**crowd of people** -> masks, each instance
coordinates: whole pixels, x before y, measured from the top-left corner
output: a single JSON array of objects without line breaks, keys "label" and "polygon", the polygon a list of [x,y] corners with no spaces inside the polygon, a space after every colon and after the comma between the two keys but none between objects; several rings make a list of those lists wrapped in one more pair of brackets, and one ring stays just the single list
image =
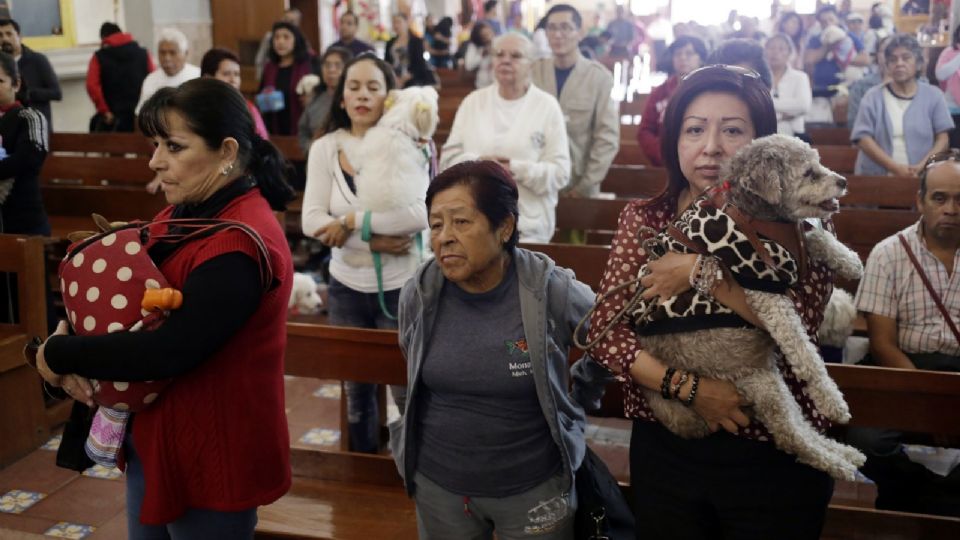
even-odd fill
[{"label": "crowd of people", "polygon": [[[732,25],[724,40],[682,24],[659,54],[667,78],[648,97],[636,136],[651,165],[665,168],[668,184],[658,197],[628,202],[620,216],[598,296],[546,256],[520,246],[554,239],[558,199],[596,197],[620,146],[620,117],[612,73],[599,59],[630,57],[650,36],[621,7],[596,41],[606,50],[583,46],[590,31],[573,5],[552,4],[533,34],[507,30],[492,0],[467,34],[458,36],[448,16],[416,33],[407,14],[396,14],[382,57],[358,36],[359,17],[349,10],[339,15],[339,39],[318,55],[300,32],[300,12],[291,9],[264,37],[255,99],[242,96],[239,56],[223,47],[205,52],[199,67],[187,63],[189,40],[173,27],[158,32],[156,69],[150,53],[112,22],[101,26],[102,48],[91,58],[86,87],[96,107],[91,131],[140,131],[156,144],[150,167],[168,204],[143,249],[187,300],[154,330],[77,337],[64,322],[36,353],[41,376],[85,407],[93,394],[92,380],[176,380],[153,405],[136,414],[118,439],[127,471],[127,507],[130,538],[227,536],[252,538],[258,506],[277,500],[290,486],[288,435],[282,398],[285,320],[294,264],[274,214],[293,197],[291,170],[268,139],[272,135],[296,135],[307,158],[301,229],[329,250],[329,324],[397,331],[407,365],[408,385],[389,389],[402,417],[390,426],[390,448],[416,508],[420,538],[572,538],[577,501],[574,483],[586,451],[584,399],[615,379],[622,384],[624,412],[631,421],[630,466],[634,516],[641,531],[653,538],[819,538],[833,490],[833,478],[778,449],[733,382],[673,368],[645,350],[635,324],[622,316],[638,289],[623,287],[645,267],[643,298],[670,298],[698,285],[701,257],[669,253],[653,261],[640,240],[645,229],[661,230],[721,181],[720,170],[737,152],[759,138],[777,133],[805,139],[811,123],[832,123],[836,102],[847,99],[851,143],[859,147],[856,174],[919,177],[919,222],[873,249],[855,303],[867,318],[872,362],[882,366],[960,371],[960,338],[949,318],[960,309],[960,153],[948,150],[960,88],[960,29],[935,69],[948,97],[924,77],[924,59],[915,37],[890,31],[884,20],[823,6],[809,29],[797,13],[783,13],[764,34],[756,24]],[[17,23],[0,19],[0,131],[5,157],[0,179],[0,233],[49,234],[37,179],[48,146],[49,102],[61,96],[47,59],[20,44]],[[427,189],[391,209],[366,207],[358,185],[367,164],[352,157],[389,108],[391,91],[440,84],[435,69],[455,66],[475,72],[476,88],[459,103],[449,135],[437,154],[428,140],[416,140],[407,155],[424,166],[392,181]],[[851,438],[869,457],[864,472],[879,482],[879,508],[960,514],[957,493],[928,478],[936,493],[923,491],[897,433],[852,429]],[[374,384],[346,382],[349,450],[373,454],[381,450],[378,392]],[[814,343],[833,289],[834,274],[823,264],[810,262],[789,294],[804,329]],[[644,396],[651,390],[691,407],[712,433],[701,439],[680,438],[657,420]],[[763,326],[746,299],[746,286],[720,272],[706,292],[746,325]],[[778,382],[788,388],[806,420],[822,433],[830,427],[789,365],[777,356]],[[213,234],[179,244],[180,218],[227,219],[245,223],[249,230]],[[568,358],[580,322],[587,323],[588,354],[571,367]]]}]

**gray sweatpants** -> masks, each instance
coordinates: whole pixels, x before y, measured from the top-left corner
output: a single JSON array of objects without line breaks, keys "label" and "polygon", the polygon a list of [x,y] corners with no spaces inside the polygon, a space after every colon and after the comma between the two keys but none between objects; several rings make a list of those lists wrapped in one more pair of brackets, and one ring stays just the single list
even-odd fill
[{"label": "gray sweatpants", "polygon": [[533,538],[547,540],[574,540],[574,515],[576,508],[576,499],[562,484],[560,474],[552,477],[543,483],[523,493],[502,498],[486,497],[466,497],[449,492],[417,472],[414,477],[416,510],[420,540],[490,540],[495,530],[498,540],[528,539]]}]

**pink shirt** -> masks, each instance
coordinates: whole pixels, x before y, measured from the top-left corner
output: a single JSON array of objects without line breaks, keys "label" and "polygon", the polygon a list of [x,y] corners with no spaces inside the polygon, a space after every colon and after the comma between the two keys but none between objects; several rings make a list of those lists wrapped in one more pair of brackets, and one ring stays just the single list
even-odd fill
[{"label": "pink shirt", "polygon": [[256,133],[265,140],[269,140],[269,134],[261,115],[255,104],[249,100],[246,100],[247,107],[253,119]]},{"label": "pink shirt", "polygon": [[[954,71],[945,82],[941,81],[940,85],[942,89],[949,93],[952,98],[953,103],[960,104],[960,71]],[[944,49],[939,56],[937,64],[937,68],[949,62],[960,53],[960,51],[951,46]]]}]

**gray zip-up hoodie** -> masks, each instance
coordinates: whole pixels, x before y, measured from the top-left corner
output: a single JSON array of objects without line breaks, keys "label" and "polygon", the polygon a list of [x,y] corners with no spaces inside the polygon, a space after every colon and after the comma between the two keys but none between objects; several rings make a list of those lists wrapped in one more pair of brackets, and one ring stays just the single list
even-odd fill
[{"label": "gray zip-up hoodie", "polygon": [[[593,304],[595,295],[588,286],[576,280],[572,271],[558,267],[544,254],[516,248],[513,253],[519,283],[521,315],[525,336],[529,349],[537,397],[554,441],[558,446],[563,462],[562,473],[565,484],[572,490],[573,473],[579,468],[585,453],[585,415],[580,403],[590,409],[598,408],[605,386],[614,377],[604,368],[586,355],[571,368],[568,359],[574,329]],[[420,371],[430,339],[444,278],[435,260],[431,260],[422,265],[401,291],[399,313],[399,343],[407,361],[408,394],[395,397],[404,410],[401,419],[390,426],[391,437],[390,446],[400,474],[407,480],[413,479],[416,460],[416,421],[404,421],[416,417],[416,395],[420,381]],[[406,481],[408,494],[414,493],[412,482]],[[572,375],[574,382],[572,392],[568,381]]]}]

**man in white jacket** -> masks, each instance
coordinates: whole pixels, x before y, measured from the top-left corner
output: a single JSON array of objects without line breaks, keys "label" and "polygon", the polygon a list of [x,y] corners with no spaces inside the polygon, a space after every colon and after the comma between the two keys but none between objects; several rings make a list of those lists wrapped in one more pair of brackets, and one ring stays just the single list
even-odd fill
[{"label": "man in white jacket", "polygon": [[546,13],[546,33],[553,56],[535,61],[532,66],[532,80],[536,86],[556,97],[564,114],[572,164],[571,179],[562,194],[569,196],[591,197],[599,193],[600,186],[618,151],[620,135],[618,106],[611,96],[613,78],[609,70],[600,63],[583,57],[578,49],[581,36],[582,19],[578,11],[568,4],[556,4]]},{"label": "man in white jacket", "polygon": [[520,217],[518,226],[521,242],[548,243],[553,236],[556,222],[555,214],[558,192],[567,185],[570,177],[570,159],[563,113],[556,99],[531,83],[530,71],[534,48],[532,42],[521,34],[511,32],[497,38],[493,44],[493,68],[496,84],[473,92],[465,98],[456,114],[450,134],[442,149],[440,164],[441,170],[464,161],[482,159],[495,160],[510,171],[518,184]]}]

